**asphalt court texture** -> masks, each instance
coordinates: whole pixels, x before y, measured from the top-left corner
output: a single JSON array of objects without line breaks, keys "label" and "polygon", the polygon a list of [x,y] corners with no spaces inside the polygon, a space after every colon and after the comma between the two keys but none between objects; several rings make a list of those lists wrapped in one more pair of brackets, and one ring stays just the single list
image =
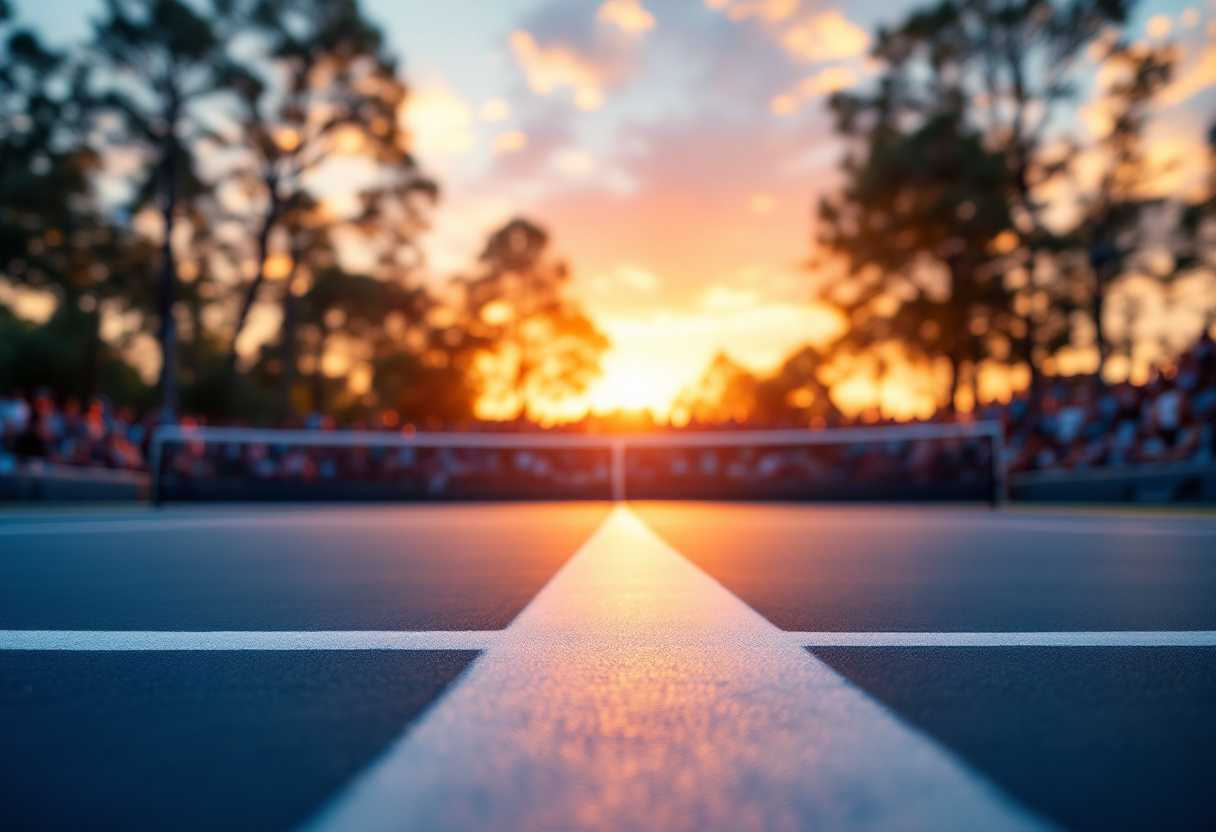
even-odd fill
[{"label": "asphalt court texture", "polygon": [[115,652],[30,652],[0,655],[0,828],[11,830],[287,830],[305,821],[322,797],[337,790],[388,745],[477,655],[469,651]]},{"label": "asphalt court texture", "polygon": [[1008,513],[966,508],[756,505],[639,504],[632,509],[674,547],[783,630],[815,632],[966,632],[1216,630],[1216,519]]},{"label": "asphalt court texture", "polygon": [[28,518],[0,527],[0,629],[95,630],[495,630],[504,628],[609,513],[604,504],[481,504],[422,508],[348,507],[175,511],[110,519],[86,518],[39,522]]},{"label": "asphalt court texture", "polygon": [[[495,646],[477,662],[469,650],[89,651],[0,650],[0,829],[292,829],[313,818],[313,828],[425,828],[415,823],[353,824],[354,812],[315,815],[367,779],[367,772],[460,744],[436,722],[460,720],[493,690]],[[187,509],[141,514],[0,515],[0,630],[357,631],[497,630],[534,622],[545,594],[569,585],[571,556],[598,534],[606,565],[631,555],[634,537],[602,538],[606,505],[501,505]],[[696,577],[677,563],[693,563],[730,592],[703,585],[695,603],[711,608],[732,593],[782,630],[808,632],[1216,631],[1216,522],[1095,515],[1036,515],[944,508],[638,504],[631,511],[675,551],[655,598]],[[817,647],[801,652],[809,668],[822,661],[842,687],[806,692],[829,701],[846,691],[891,722],[892,755],[934,753],[926,766],[973,797],[959,797],[1012,828],[1123,829],[1215,829],[1216,802],[1216,648]],[[726,822],[752,816],[751,828],[807,828],[816,806],[771,813],[764,802],[737,815],[714,801],[747,802],[747,793],[698,791],[689,797],[718,808],[684,828],[743,828]],[[815,828],[998,828],[891,812],[863,801]],[[583,724],[563,715],[566,746],[586,755],[595,735],[620,732],[629,715],[610,700]],[[546,828],[613,828],[613,814],[572,815]],[[544,643],[520,676],[546,676]],[[662,790],[635,798],[654,818]],[[852,799],[838,790],[813,794],[818,802]],[[609,575],[585,570],[584,593]],[[626,736],[628,750],[659,736]],[[679,711],[679,701],[654,704],[659,713]],[[869,801],[902,801],[900,794],[878,794]],[[627,672],[605,685],[633,685]],[[807,745],[834,741],[808,734]],[[759,735],[756,748],[778,748]]]}]

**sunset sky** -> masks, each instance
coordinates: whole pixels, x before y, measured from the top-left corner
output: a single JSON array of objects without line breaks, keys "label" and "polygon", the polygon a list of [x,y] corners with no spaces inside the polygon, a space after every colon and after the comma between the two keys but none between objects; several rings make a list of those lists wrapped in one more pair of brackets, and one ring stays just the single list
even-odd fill
[{"label": "sunset sky", "polygon": [[[414,94],[408,117],[421,163],[443,185],[443,197],[426,242],[431,280],[437,283],[469,266],[489,230],[520,213],[550,228],[557,248],[574,269],[576,294],[613,343],[600,384],[590,395],[593,407],[650,406],[663,412],[677,389],[696,378],[719,349],[753,370],[769,370],[798,345],[829,336],[838,324],[832,312],[809,303],[816,277],[800,266],[811,253],[812,211],[817,195],[833,185],[841,151],[824,108],[826,94],[873,77],[865,56],[877,24],[897,22],[916,3],[900,0],[838,4],[800,0],[364,0],[369,14],[383,25],[403,61]],[[1201,139],[1216,110],[1216,0],[1167,0],[1139,4],[1130,31],[1133,37],[1178,39],[1186,49],[1181,71],[1153,128],[1159,157],[1180,163],[1166,175],[1173,190],[1197,186],[1205,158]],[[47,0],[23,4],[23,13],[60,37],[82,36],[97,0]],[[1093,113],[1078,107],[1082,137]]]}]

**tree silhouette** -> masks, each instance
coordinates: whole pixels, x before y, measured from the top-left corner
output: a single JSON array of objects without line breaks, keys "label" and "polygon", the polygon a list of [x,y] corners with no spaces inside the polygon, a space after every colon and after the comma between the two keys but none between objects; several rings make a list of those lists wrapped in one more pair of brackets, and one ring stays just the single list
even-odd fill
[{"label": "tree silhouette", "polygon": [[[99,335],[103,302],[114,313],[143,304],[144,296],[138,281],[150,255],[129,233],[113,224],[99,204],[90,179],[100,167],[100,155],[90,136],[97,103],[88,88],[88,66],[67,53],[47,48],[34,33],[16,24],[10,6],[0,3],[0,29],[4,42],[0,55],[0,269],[10,281],[53,293],[58,305],[56,316],[40,332],[63,334],[69,326],[75,330],[67,340],[46,339],[62,365],[70,354],[79,363],[73,371],[48,373],[47,380],[60,394],[89,395],[99,390],[103,364],[120,360],[103,347]],[[21,377],[30,378],[30,368],[46,363],[31,354],[37,339],[18,336],[11,363]]]},{"label": "tree silhouette", "polygon": [[227,89],[235,74],[224,50],[232,19],[228,0],[216,0],[202,10],[181,0],[107,0],[105,16],[95,22],[93,51],[106,85],[100,103],[120,119],[121,129],[113,139],[141,152],[150,162],[145,180],[136,187],[135,206],[155,205],[162,219],[157,308],[160,320],[162,420],[171,422],[177,397],[177,327],[174,310],[178,280],[178,266],[173,244],[183,188],[192,193],[205,186],[194,173],[192,148],[196,141],[214,135],[200,103]]},{"label": "tree silhouette", "polygon": [[[1042,259],[1071,245],[1044,224],[1042,191],[1062,177],[1075,157],[1075,147],[1048,147],[1060,126],[1061,105],[1075,97],[1082,53],[1108,27],[1126,19],[1125,0],[1078,0],[1063,5],[1047,1],[949,0],[917,11],[893,30],[880,30],[873,54],[884,67],[874,94],[838,94],[831,99],[839,130],[864,149],[845,163],[846,194],[821,206],[821,239],[829,252],[847,255],[857,297],[843,304],[854,319],[853,346],[895,337],[926,357],[945,355],[951,362],[957,394],[962,363],[974,365],[986,355],[1004,361],[1020,357],[1037,376],[1047,274],[1036,274]],[[889,200],[882,194],[886,177],[894,177]]]},{"label": "tree silhouette", "polygon": [[[255,272],[243,293],[233,329],[228,368],[235,367],[236,344],[269,271],[284,281],[284,347],[290,353],[298,267],[303,248],[332,251],[332,237],[319,248],[317,229],[345,224],[364,232],[365,243],[375,245],[387,270],[386,279],[400,279],[416,255],[411,245],[422,221],[418,197],[434,199],[437,187],[419,173],[397,115],[408,94],[379,30],[364,17],[354,0],[254,0],[241,12],[260,48],[256,59],[246,61],[238,83],[240,138],[236,141],[246,158],[232,173],[231,182],[253,201],[256,213],[252,219]],[[354,191],[358,205],[348,216],[340,216],[308,186],[308,179],[340,157],[356,157],[375,166],[376,173]],[[290,388],[291,357],[284,361],[284,389]],[[273,250],[276,231],[282,234],[277,250]]]},{"label": "tree silhouette", "polygon": [[574,302],[564,295],[570,275],[564,263],[548,257],[548,235],[542,228],[524,219],[514,219],[491,235],[480,258],[481,274],[466,281],[467,332],[486,343],[481,369],[483,392],[502,400],[508,409],[520,417],[537,417],[543,405],[582,394],[600,373],[599,361],[609,343]]},{"label": "tree silhouette", "polygon": [[[1001,239],[1013,229],[1007,198],[1009,176],[1002,157],[985,149],[979,137],[965,128],[956,109],[938,114],[911,132],[901,133],[878,117],[866,136],[865,158],[846,163],[847,184],[838,196],[823,199],[820,208],[820,243],[829,251],[846,259],[849,270],[847,284],[834,286],[837,302],[849,317],[850,327],[842,343],[846,348],[863,349],[888,340],[897,340],[926,359],[945,357],[951,365],[952,404],[961,389],[963,362],[975,366],[982,354],[979,338],[989,334],[1008,318],[1009,297],[1000,280]],[[838,112],[846,125],[858,117],[855,102],[838,102]],[[882,113],[888,104],[881,98],[868,105]]]},{"label": "tree silhouette", "polygon": [[1102,370],[1111,351],[1104,321],[1104,304],[1112,280],[1122,272],[1137,246],[1137,232],[1146,207],[1160,200],[1145,196],[1144,186],[1152,174],[1146,159],[1143,134],[1154,98],[1169,83],[1176,58],[1174,51],[1170,46],[1153,47],[1119,45],[1108,59],[1120,75],[1107,92],[1111,111],[1111,128],[1098,147],[1106,162],[1102,178],[1072,236],[1086,248],[1091,269],[1090,308],[1099,353],[1098,378],[1102,379]]}]

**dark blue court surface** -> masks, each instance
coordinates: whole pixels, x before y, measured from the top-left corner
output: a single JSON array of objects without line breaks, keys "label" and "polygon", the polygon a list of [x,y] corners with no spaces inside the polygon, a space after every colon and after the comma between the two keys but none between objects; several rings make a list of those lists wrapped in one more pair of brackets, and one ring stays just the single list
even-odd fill
[{"label": "dark blue court surface", "polygon": [[815,648],[814,654],[904,718],[948,746],[1014,796],[1066,828],[1094,832],[1216,829],[1216,648],[951,648]]},{"label": "dark blue court surface", "polygon": [[[792,650],[799,679],[803,660],[861,703],[810,733],[806,748],[833,741],[822,762],[904,747],[901,765],[927,765],[967,795],[961,802],[1035,827],[1036,817],[1072,830],[1216,830],[1216,647],[812,647],[848,684],[794,645],[801,634],[1181,632],[1210,640],[1216,630],[1216,520],[1095,514],[1035,515],[954,508],[651,503],[616,513],[589,549],[599,553],[550,580],[610,515],[606,504],[186,508],[140,513],[0,516],[0,830],[293,829],[349,790],[413,723],[408,738],[443,716],[460,735],[452,712],[518,727],[518,746],[562,749],[515,776],[544,778],[618,740],[642,757],[594,773],[643,770],[657,758],[646,748],[678,748],[681,724],[706,730],[756,699],[729,704],[715,702],[735,678],[769,681],[753,652],[721,679],[716,665],[729,651],[696,652],[698,640],[612,626],[667,612],[740,609],[766,633],[769,660]],[[653,692],[679,690],[684,681],[596,670],[604,700],[594,714],[561,712],[586,691],[540,700],[528,693],[534,680],[561,676],[547,650],[582,645],[581,661],[604,663],[596,645],[458,632],[505,629],[542,592],[521,622],[598,620],[616,647],[657,658],[655,666],[704,675],[695,697]],[[446,631],[443,649],[259,649],[243,651],[204,645],[193,651],[14,647],[29,631],[74,631],[82,640],[104,631],[263,631],[269,637],[320,631]],[[489,668],[478,690],[508,691],[509,714],[482,713],[469,681]],[[740,781],[703,798],[722,804],[776,793]],[[765,736],[748,736],[740,749],[709,749],[715,760],[755,761]],[[880,783],[886,813],[919,795]],[[660,764],[647,782],[646,805],[664,807]],[[882,749],[862,751],[839,737],[886,736]],[[633,726],[629,707],[664,719]],[[838,829],[869,829],[846,812]],[[662,663],[678,641],[690,656]],[[486,766],[478,733],[473,763]],[[777,632],[737,600],[790,633]]]},{"label": "dark blue court surface", "polygon": [[129,630],[434,630],[503,629],[608,514],[605,505],[500,505],[340,508],[173,512],[141,519],[10,523],[0,527],[0,629]]},{"label": "dark blue court surface", "polygon": [[1216,630],[1216,521],[1088,515],[1029,515],[949,508],[655,504],[638,505],[634,510],[665,540],[779,627],[793,631],[962,632]]},{"label": "dark blue court surface", "polygon": [[473,659],[475,652],[28,652],[0,651],[0,830],[287,830],[305,820],[324,800],[374,759]]}]

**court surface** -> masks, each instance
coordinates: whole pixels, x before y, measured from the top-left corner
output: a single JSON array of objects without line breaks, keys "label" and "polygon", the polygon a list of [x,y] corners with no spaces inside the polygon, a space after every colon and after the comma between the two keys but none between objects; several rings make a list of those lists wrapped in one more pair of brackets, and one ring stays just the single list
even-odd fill
[{"label": "court surface", "polygon": [[1216,821],[1216,518],[987,510],[978,508],[694,503],[500,504],[234,507],[0,513],[0,829],[456,830],[489,829],[1204,830]]}]

